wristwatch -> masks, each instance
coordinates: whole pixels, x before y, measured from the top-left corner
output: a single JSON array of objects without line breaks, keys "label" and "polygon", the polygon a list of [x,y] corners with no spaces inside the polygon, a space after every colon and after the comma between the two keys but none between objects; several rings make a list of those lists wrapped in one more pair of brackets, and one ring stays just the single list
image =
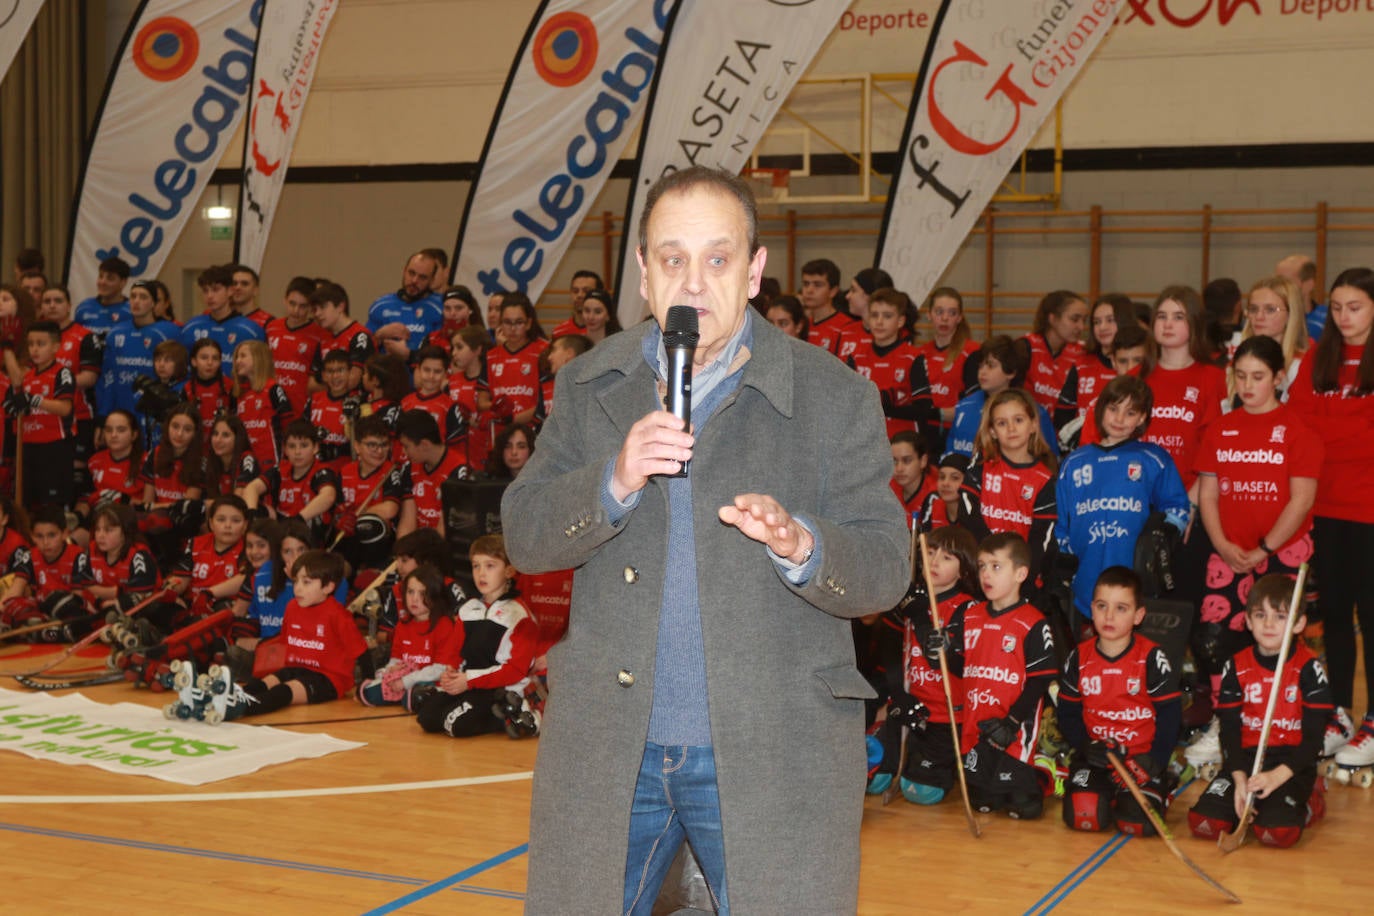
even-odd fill
[{"label": "wristwatch", "polygon": [[1263,537],[1261,537],[1258,542],[1258,547],[1267,555],[1272,555],[1275,553],[1274,549],[1270,548]]}]

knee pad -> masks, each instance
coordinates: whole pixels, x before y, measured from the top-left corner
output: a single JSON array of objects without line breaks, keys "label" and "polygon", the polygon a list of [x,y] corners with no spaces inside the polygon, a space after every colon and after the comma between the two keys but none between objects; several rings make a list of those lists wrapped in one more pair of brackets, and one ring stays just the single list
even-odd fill
[{"label": "knee pad", "polygon": [[900,778],[900,790],[903,796],[911,803],[926,806],[938,804],[943,800],[947,793],[945,789],[916,782],[905,778]]},{"label": "knee pad", "polygon": [[1257,838],[1263,845],[1279,848],[1288,848],[1297,843],[1302,833],[1302,828],[1297,826],[1267,826],[1256,824],[1254,830]]},{"label": "knee pad", "polygon": [[1028,793],[1022,792],[1012,792],[1006,806],[1008,816],[1014,819],[1023,820],[1030,820],[1037,819],[1042,816],[1044,796],[1039,792]]},{"label": "knee pad", "polygon": [[1199,813],[1195,810],[1190,810],[1188,816],[1189,828],[1194,836],[1207,839],[1214,839],[1233,830],[1235,824],[1233,822]]},{"label": "knee pad", "polygon": [[1105,830],[1112,822],[1109,798],[1105,794],[1066,787],[1063,803],[1063,818],[1066,825],[1075,830],[1094,832]]},{"label": "knee pad", "polygon": [[1137,837],[1148,837],[1156,835],[1155,827],[1147,815],[1133,811],[1117,813],[1114,822],[1116,829],[1122,833]]},{"label": "knee pad", "polygon": [[51,594],[40,603],[39,607],[53,619],[68,620],[87,615],[89,611],[86,605],[79,596],[67,591],[59,591]]}]

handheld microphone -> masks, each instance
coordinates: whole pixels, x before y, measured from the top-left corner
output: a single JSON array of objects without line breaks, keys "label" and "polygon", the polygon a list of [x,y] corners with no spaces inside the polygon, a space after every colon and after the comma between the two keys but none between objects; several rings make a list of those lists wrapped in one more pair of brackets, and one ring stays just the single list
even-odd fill
[{"label": "handheld microphone", "polygon": [[[667,388],[666,409],[682,421],[684,430],[689,429],[691,420],[692,366],[694,353],[699,341],[698,316],[694,308],[683,305],[674,305],[668,310],[663,335],[664,345],[668,363],[666,384]],[[687,477],[687,463],[684,463],[680,472],[676,476]]]}]

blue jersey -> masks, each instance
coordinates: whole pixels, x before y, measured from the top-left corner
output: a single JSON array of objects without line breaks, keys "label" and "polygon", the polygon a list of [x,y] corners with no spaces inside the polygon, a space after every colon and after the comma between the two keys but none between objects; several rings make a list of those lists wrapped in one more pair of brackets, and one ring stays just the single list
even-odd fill
[{"label": "blue jersey", "polygon": [[207,337],[214,339],[220,346],[222,353],[222,362],[224,375],[233,379],[232,357],[234,348],[240,343],[247,340],[266,341],[265,330],[254,321],[233,313],[221,322],[206,314],[201,314],[189,320],[180,331],[181,341],[189,352],[197,340]]},{"label": "blue jersey", "polygon": [[100,303],[97,297],[91,297],[79,303],[73,314],[73,320],[102,338],[106,337],[112,328],[118,323],[129,320],[131,316],[127,298],[114,306],[106,306]]},{"label": "blue jersey", "polygon": [[[985,402],[987,398],[986,392],[979,389],[959,400],[956,405],[954,419],[947,437],[945,454],[958,454],[972,456]],[[1059,457],[1058,441],[1051,417],[1043,406],[1037,405],[1041,436],[1054,456]]]},{"label": "blue jersey", "polygon": [[1328,314],[1328,306],[1324,304],[1318,304],[1306,316],[1306,326],[1310,341],[1314,344],[1321,338]]},{"label": "blue jersey", "polygon": [[410,331],[407,346],[412,352],[424,345],[429,335],[441,328],[443,324],[443,312],[442,301],[437,294],[431,293],[415,301],[408,301],[402,298],[400,291],[381,296],[370,306],[366,326],[368,331],[374,335],[384,325],[396,322],[403,324]]},{"label": "blue jersey", "polygon": [[114,409],[125,409],[137,414],[138,393],[133,387],[134,380],[141,376],[154,377],[153,350],[162,341],[178,339],[181,329],[170,321],[159,321],[137,328],[131,320],[125,320],[115,325],[106,336],[101,374],[95,388],[97,415],[104,416]]},{"label": "blue jersey", "polygon": [[[294,597],[294,587],[291,578],[287,577],[281,591],[274,600],[269,595],[271,587],[275,560],[269,559],[254,572],[252,579],[252,594],[247,615],[258,622],[261,639],[266,639],[275,636],[280,632],[286,607]],[[341,580],[333,596],[342,604],[347,599],[347,584]]]},{"label": "blue jersey", "polygon": [[1115,565],[1133,567],[1135,543],[1152,511],[1164,512],[1167,520],[1181,532],[1187,527],[1190,509],[1188,496],[1176,467],[1167,452],[1157,445],[1135,439],[1109,447],[1091,443],[1072,452],[1060,467],[1056,489],[1058,516],[1055,532],[1060,550],[1075,555],[1080,562],[1073,585],[1075,607],[1083,615],[1090,618],[1092,595],[1097,578],[1105,568]]}]

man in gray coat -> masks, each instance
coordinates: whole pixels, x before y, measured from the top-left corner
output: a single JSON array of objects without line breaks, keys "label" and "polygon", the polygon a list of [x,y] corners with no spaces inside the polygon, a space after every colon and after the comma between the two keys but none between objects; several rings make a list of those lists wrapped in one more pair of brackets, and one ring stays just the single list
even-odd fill
[{"label": "man in gray coat", "polygon": [[[683,840],[691,844],[720,913],[834,914],[855,911],[864,772],[862,699],[874,695],[854,666],[850,619],[894,606],[907,588],[908,538],[902,511],[888,488],[891,466],[877,390],[825,351],[787,337],[754,316],[747,300],[758,292],[767,253],[758,243],[756,207],[747,185],[728,173],[692,167],[661,179],[647,195],[640,241],[641,288],[655,319],[609,338],[561,372],[553,409],[533,458],[505,494],[502,510],[510,559],[523,572],[576,567],[568,634],[549,654],[550,692],[534,780],[527,913],[649,913],[665,873]],[[692,431],[662,408],[666,360],[660,328],[671,305],[695,307],[701,333],[693,364]],[[690,459],[688,477],[672,476]]]}]

